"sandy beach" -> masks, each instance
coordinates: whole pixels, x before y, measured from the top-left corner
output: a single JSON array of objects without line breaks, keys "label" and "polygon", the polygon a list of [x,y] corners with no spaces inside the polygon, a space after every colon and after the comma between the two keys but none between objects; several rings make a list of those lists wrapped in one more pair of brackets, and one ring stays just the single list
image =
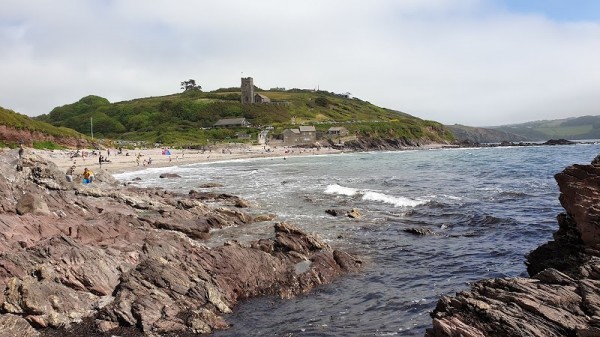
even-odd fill
[{"label": "sandy beach", "polygon": [[[75,165],[75,173],[81,173],[86,167],[94,171],[104,170],[112,174],[133,171],[153,167],[164,167],[198,163],[214,162],[227,160],[269,157],[288,157],[302,155],[317,155],[342,153],[341,150],[325,147],[318,149],[308,149],[235,144],[215,147],[209,150],[183,149],[168,149],[168,155],[164,148],[124,150],[120,153],[115,149],[106,149],[99,151],[83,150],[75,157],[76,150],[55,150],[49,151],[28,149],[47,160],[54,162],[58,167],[66,172],[71,166]],[[98,163],[101,154],[109,162]]]}]

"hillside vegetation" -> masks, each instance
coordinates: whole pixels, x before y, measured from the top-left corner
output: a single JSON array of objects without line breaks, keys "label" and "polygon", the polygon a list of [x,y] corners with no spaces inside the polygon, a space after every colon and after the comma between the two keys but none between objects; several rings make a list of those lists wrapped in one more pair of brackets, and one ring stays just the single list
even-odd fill
[{"label": "hillside vegetation", "polygon": [[[254,140],[262,127],[273,126],[272,136],[277,136],[286,128],[296,127],[300,125],[314,125],[318,131],[325,131],[332,126],[344,126],[353,134],[374,137],[421,139],[428,139],[432,141],[447,141],[453,139],[449,131],[437,122],[422,120],[404,113],[382,108],[356,98],[348,98],[324,91],[314,91],[294,89],[285,91],[263,91],[259,89],[255,92],[268,96],[273,101],[269,104],[240,104],[240,88],[232,88],[206,92],[192,90],[168,96],[143,98],[111,104],[107,99],[93,95],[85,97],[77,102],[54,108],[49,114],[37,117],[38,120],[50,123],[56,126],[71,128],[82,133],[90,134],[90,127],[93,122],[94,138],[106,138],[152,142],[174,145],[204,144],[225,140],[234,140],[237,133],[248,133]],[[255,128],[235,129],[212,128],[213,124],[223,118],[243,118],[248,120]]]},{"label": "hillside vegetation", "polygon": [[454,125],[445,125],[453,134],[456,140],[461,143],[473,144],[488,143],[515,142],[528,141],[526,137],[509,132],[489,128],[473,127],[456,124]]},{"label": "hillside vegetation", "polygon": [[42,121],[36,120],[8,109],[0,107],[0,145],[3,146],[13,147],[18,146],[18,143],[22,142],[38,148],[54,148],[62,146],[70,146],[79,142],[87,143],[85,136],[74,130],[63,127],[57,127]]},{"label": "hillside vegetation", "polygon": [[520,124],[508,125],[493,127],[493,129],[507,132],[523,136],[532,141],[542,141],[550,139],[556,139],[560,138],[573,140],[590,139],[600,139],[600,116],[585,116],[575,118],[552,120],[537,121]]}]

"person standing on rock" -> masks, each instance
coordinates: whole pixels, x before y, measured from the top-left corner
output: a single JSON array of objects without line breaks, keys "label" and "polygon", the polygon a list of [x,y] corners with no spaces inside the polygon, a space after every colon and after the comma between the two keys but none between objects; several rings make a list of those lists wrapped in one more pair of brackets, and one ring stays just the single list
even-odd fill
[{"label": "person standing on rock", "polygon": [[99,155],[99,163],[100,169],[102,166],[103,156],[101,155]]}]

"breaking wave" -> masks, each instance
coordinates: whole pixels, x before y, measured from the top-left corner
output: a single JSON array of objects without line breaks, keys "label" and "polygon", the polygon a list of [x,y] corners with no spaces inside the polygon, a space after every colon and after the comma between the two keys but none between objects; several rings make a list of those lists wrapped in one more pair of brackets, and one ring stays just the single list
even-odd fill
[{"label": "breaking wave", "polygon": [[431,200],[417,200],[399,196],[394,196],[375,191],[363,190],[343,186],[336,184],[328,185],[324,192],[326,194],[333,194],[349,196],[361,196],[362,201],[372,201],[390,204],[396,207],[415,207],[429,202]]},{"label": "breaking wave", "polygon": [[324,193],[329,194],[336,194],[341,195],[352,196],[356,195],[359,191],[358,189],[346,187],[341,186],[337,184],[333,184],[335,185],[330,185],[325,189]]}]

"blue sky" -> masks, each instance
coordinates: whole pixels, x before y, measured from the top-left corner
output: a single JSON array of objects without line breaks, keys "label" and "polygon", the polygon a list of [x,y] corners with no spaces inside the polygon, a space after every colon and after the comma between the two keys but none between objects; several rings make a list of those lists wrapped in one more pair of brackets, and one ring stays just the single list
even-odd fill
[{"label": "blue sky", "polygon": [[241,76],[252,76],[259,87],[314,88],[340,93],[347,92],[377,105],[448,124],[482,126],[600,114],[600,32],[599,5],[594,1],[518,0],[293,0],[202,0],[129,0],[125,1],[107,0],[3,0],[0,23],[0,106],[32,116],[50,112],[54,107],[74,102],[89,94],[103,96],[112,102],[180,92],[179,82],[192,78],[206,90],[239,86]]},{"label": "blue sky", "polygon": [[594,0],[507,0],[497,2],[509,11],[519,13],[543,15],[551,19],[559,21],[571,21],[575,22],[582,21],[598,21],[600,18],[600,1]]}]

